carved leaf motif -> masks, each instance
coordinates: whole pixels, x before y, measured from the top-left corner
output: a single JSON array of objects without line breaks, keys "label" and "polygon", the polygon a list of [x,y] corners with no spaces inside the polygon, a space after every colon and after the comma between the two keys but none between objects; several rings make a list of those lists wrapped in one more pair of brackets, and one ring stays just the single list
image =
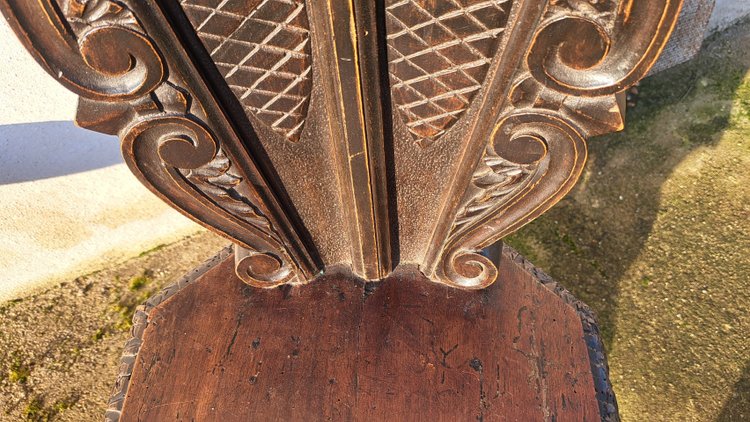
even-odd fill
[{"label": "carved leaf motif", "polygon": [[554,10],[559,7],[564,10],[578,12],[593,18],[604,20],[610,18],[617,8],[617,3],[613,0],[551,0],[551,10]]},{"label": "carved leaf motif", "polygon": [[181,5],[215,63],[248,115],[252,115],[278,133],[292,141],[298,140],[306,118],[312,85],[311,52],[308,20],[304,0],[259,0],[237,1],[181,0]]},{"label": "carved leaf motif", "polygon": [[388,0],[386,8],[386,21],[390,78],[392,82],[393,99],[407,127],[417,141],[434,141],[450,129],[461,117],[482,85],[493,57],[496,53],[499,39],[506,25],[511,4],[511,0]]},{"label": "carved leaf motif", "polygon": [[538,167],[538,163],[528,164],[518,164],[505,159],[499,156],[491,145],[486,148],[485,154],[479,168],[473,175],[472,184],[478,190],[471,200],[460,210],[454,224],[452,232],[456,232],[472,221],[476,221],[479,216],[503,203],[523,188],[532,177]]},{"label": "carved leaf motif", "polygon": [[[243,178],[232,169],[233,164],[220,148],[215,157],[209,162],[202,166],[195,169],[185,169],[181,170],[182,175],[195,187],[220,207],[262,231],[279,244],[283,244],[282,240],[271,224],[269,220],[250,199],[240,193],[239,188],[244,183]],[[289,263],[289,257],[285,255],[283,249],[268,251],[236,247],[236,267],[237,273],[243,281],[258,287],[272,287],[290,281],[296,275]]]},{"label": "carved leaf motif", "polygon": [[236,188],[243,182],[243,178],[232,170],[232,163],[220,148],[213,160],[198,168],[190,170],[181,170],[187,179],[195,185],[202,192],[208,196],[222,208],[228,211],[232,214],[265,231],[275,239],[280,242],[277,234],[273,231],[267,218],[246,198],[239,193]]},{"label": "carved leaf motif", "polygon": [[73,30],[78,35],[95,24],[101,24],[104,22],[139,28],[136,20],[131,11],[122,5],[112,0],[56,0],[60,9]]},{"label": "carved leaf motif", "polygon": [[[263,287],[309,281],[326,265],[355,263],[367,249],[374,251],[376,265],[362,271],[368,279],[382,278],[396,264],[413,264],[436,281],[464,289],[484,288],[496,280],[498,268],[479,251],[542,214],[568,193],[581,174],[587,153],[585,137],[622,128],[622,91],[648,73],[671,33],[683,0],[383,0],[384,13],[370,0],[330,1],[310,11],[319,27],[310,29],[304,0],[0,0],[0,9],[34,57],[53,77],[82,97],[78,122],[84,126],[122,137],[126,162],[139,179],[174,207],[237,242],[236,270],[247,283]],[[275,171],[298,162],[278,159],[294,153],[309,154],[304,146],[274,145],[268,149],[272,162],[262,166],[250,152],[239,121],[220,107],[225,98],[214,98],[192,54],[178,40],[183,33],[180,6],[253,123],[274,138],[298,140],[307,116],[312,86],[311,29],[321,42],[321,74],[363,92],[340,107],[354,110],[359,119],[339,119],[344,131],[317,125],[314,135],[329,136],[322,152],[336,152],[334,191],[346,175],[352,183],[331,206],[361,208],[372,215],[351,224],[351,236],[350,260],[342,251],[345,242],[301,230],[320,214],[296,214],[310,203],[287,195]],[[397,126],[410,132],[404,140],[424,146],[449,132],[472,107],[480,92],[489,106],[479,110],[461,145],[443,145],[403,159],[402,130],[391,131],[391,122],[369,93],[382,93],[381,48],[387,50],[389,84]],[[378,236],[409,220],[424,227],[405,227],[393,241]],[[349,125],[365,126],[344,149],[335,135],[351,133]],[[512,26],[514,34],[508,37],[507,60],[499,60],[499,41]],[[416,212],[424,200],[449,198],[427,212]],[[340,96],[321,95],[327,110]],[[345,55],[327,55],[322,46],[332,47]],[[399,213],[393,225],[389,211],[397,207]],[[390,257],[397,257],[383,266],[379,255]],[[331,68],[351,59],[345,70]],[[303,178],[304,188],[318,189]],[[400,202],[391,208],[391,193]],[[361,73],[362,81],[350,78]]]}]

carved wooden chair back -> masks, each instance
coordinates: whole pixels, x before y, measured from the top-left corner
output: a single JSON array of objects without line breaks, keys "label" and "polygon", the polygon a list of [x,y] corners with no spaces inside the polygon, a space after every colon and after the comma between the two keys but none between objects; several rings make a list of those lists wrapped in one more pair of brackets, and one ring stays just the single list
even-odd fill
[{"label": "carved wooden chair back", "polygon": [[235,242],[236,271],[245,282],[262,287],[309,282],[328,268],[344,267],[365,280],[383,279],[398,266],[415,267],[434,281],[465,289],[485,288],[497,278],[496,265],[478,252],[545,212],[573,187],[586,161],[586,138],[623,128],[623,92],[647,73],[667,41],[681,6],[681,0],[357,0],[347,1],[293,0],[0,0],[0,8],[37,61],[58,81],[79,95],[78,125],[121,137],[123,155],[132,172],[159,197],[193,219]]}]

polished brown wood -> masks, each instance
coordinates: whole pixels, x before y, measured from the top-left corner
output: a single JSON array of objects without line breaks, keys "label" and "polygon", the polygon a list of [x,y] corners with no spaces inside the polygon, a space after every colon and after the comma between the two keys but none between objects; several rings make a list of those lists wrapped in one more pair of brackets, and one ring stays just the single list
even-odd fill
[{"label": "polished brown wood", "polygon": [[554,421],[617,420],[617,413],[596,324],[589,309],[507,246],[493,259],[502,275],[496,283],[483,291],[462,291],[427,282],[418,272],[402,271],[380,283],[368,283],[332,273],[311,286],[258,290],[245,285],[234,273],[232,256],[228,249],[188,277],[168,288],[136,312],[132,338],[123,358],[120,378],[107,417],[113,421],[211,420],[230,421],[295,420]]},{"label": "polished brown wood", "polygon": [[680,11],[682,0],[230,0],[0,0],[0,10],[37,61],[54,77],[81,97],[77,121],[80,126],[120,136],[124,157],[134,174],[153,192],[185,214],[237,244],[236,272],[246,283],[260,287],[307,283],[333,268],[343,268],[368,281],[382,280],[401,266],[417,266],[427,279],[463,289],[483,289],[498,279],[498,269],[479,252],[548,210],[574,186],[586,161],[586,137],[623,129],[624,93],[649,71],[668,40]]}]

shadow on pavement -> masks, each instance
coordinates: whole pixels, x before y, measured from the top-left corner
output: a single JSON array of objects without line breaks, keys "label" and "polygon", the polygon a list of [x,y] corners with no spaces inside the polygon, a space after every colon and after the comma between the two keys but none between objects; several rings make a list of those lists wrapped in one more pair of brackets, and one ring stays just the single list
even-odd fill
[{"label": "shadow on pavement", "polygon": [[120,151],[119,142],[116,137],[101,134],[77,127],[70,121],[50,121],[46,122],[0,125],[0,185],[30,181],[67,175],[105,167],[123,162]]},{"label": "shadow on pavement", "polygon": [[[734,299],[740,295],[722,294],[731,288],[724,283],[742,278],[744,257],[733,260],[737,265],[723,261],[738,244],[730,245],[746,226],[742,221],[742,185],[721,194],[699,190],[734,185],[723,180],[748,169],[712,168],[715,162],[724,163],[733,157],[723,156],[711,160],[713,154],[735,151],[720,141],[743,126],[750,115],[750,87],[747,83],[750,61],[746,43],[750,42],[750,20],[708,40],[694,61],[644,80],[638,106],[629,112],[624,132],[589,140],[589,164],[575,191],[549,212],[506,240],[510,244],[596,311],[607,350],[617,349],[615,388],[629,412],[627,417],[643,418],[649,410],[649,420],[676,420],[673,413],[715,415],[724,407],[720,420],[741,420],[736,415],[748,416],[750,384],[747,365],[741,380],[734,385],[734,398],[722,403],[732,387],[725,391],[720,380],[730,378],[728,368],[746,364],[747,357],[729,352],[742,347],[736,335],[732,344],[716,333],[715,325],[741,331],[742,324],[721,313],[746,312]],[[730,222],[738,226],[734,232],[725,226],[709,226],[718,222]],[[739,214],[715,216],[730,208]],[[705,157],[705,169],[695,157]],[[713,250],[723,251],[723,255],[710,255]],[[671,196],[663,196],[667,186]]]},{"label": "shadow on pavement", "polygon": [[733,393],[727,401],[717,419],[718,422],[731,422],[746,421],[750,420],[750,362],[748,362],[744,369],[740,379],[735,385]]},{"label": "shadow on pavement", "polygon": [[[722,46],[709,41],[696,60],[647,79],[643,82],[637,107],[628,113],[625,132],[589,139],[589,159],[586,172],[573,192],[549,212],[506,240],[532,261],[545,270],[596,311],[606,346],[610,348],[614,333],[614,324],[618,303],[619,283],[625,272],[640,253],[650,234],[659,209],[662,185],[685,157],[698,147],[714,145],[729,124],[731,107],[725,107],[726,97],[731,98],[748,69],[731,65]],[[687,103],[687,113],[682,120],[659,118],[659,113],[670,107]],[[708,76],[711,80],[709,87],[701,87],[701,81]]]}]

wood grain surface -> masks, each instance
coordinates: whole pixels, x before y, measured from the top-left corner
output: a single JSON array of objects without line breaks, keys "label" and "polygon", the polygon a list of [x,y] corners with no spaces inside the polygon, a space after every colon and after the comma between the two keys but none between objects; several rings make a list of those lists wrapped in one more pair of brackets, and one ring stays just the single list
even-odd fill
[{"label": "wood grain surface", "polygon": [[234,276],[232,257],[226,252],[204,275],[157,299],[158,305],[150,309],[142,338],[121,409],[111,409],[108,418],[129,421],[195,420],[200,421],[296,420],[443,420],[574,421],[617,420],[617,413],[595,324],[588,309],[506,246],[498,262],[502,275],[496,284],[482,291],[461,291],[425,281],[420,274],[401,272],[380,283],[366,283],[331,274],[305,287],[286,286],[271,290],[253,289]]}]

